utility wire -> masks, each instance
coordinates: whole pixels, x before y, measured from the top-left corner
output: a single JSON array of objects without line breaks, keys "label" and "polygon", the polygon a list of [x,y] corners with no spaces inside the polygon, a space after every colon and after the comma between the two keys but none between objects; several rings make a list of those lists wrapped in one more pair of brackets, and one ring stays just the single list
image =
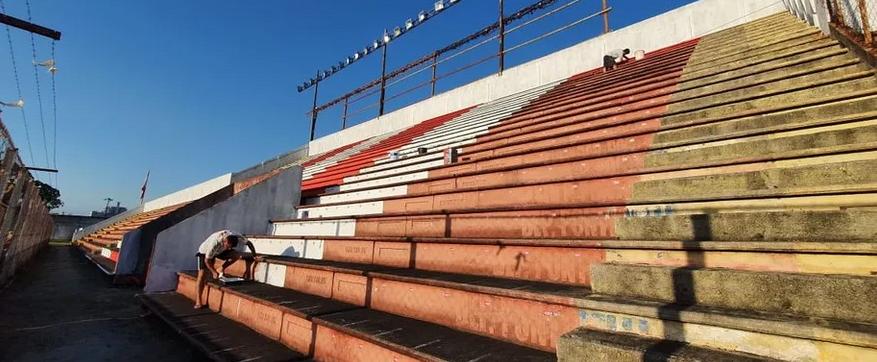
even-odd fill
[{"label": "utility wire", "polygon": [[[6,25],[7,38],[9,46],[11,62],[12,64],[15,81],[19,99],[23,99],[21,90],[20,81],[15,58],[10,26]],[[32,165],[35,163],[27,124],[26,113],[22,106],[21,111],[29,153]],[[0,12],[6,13],[5,6],[2,0],[0,0]]]},{"label": "utility wire", "polygon": [[[49,158],[48,144],[46,135],[46,131],[41,93],[41,88],[39,78],[39,72],[37,64],[38,63],[35,42],[33,33],[31,31],[30,37],[32,52],[32,63],[36,89],[37,95],[39,112],[44,150],[46,166],[50,165]],[[30,0],[25,0],[26,5],[28,21],[32,23],[31,9]]]}]

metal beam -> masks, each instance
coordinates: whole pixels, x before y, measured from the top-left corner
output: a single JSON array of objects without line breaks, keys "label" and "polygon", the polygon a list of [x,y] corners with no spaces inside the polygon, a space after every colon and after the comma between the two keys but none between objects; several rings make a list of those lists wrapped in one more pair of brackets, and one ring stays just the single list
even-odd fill
[{"label": "metal beam", "polygon": [[55,30],[48,28],[20,19],[1,13],[0,14],[0,23],[4,24],[26,31],[59,41],[61,38],[61,33]]},{"label": "metal beam", "polygon": [[57,169],[53,169],[36,167],[25,167],[25,169],[33,171],[40,171],[53,173],[57,173],[58,171]]}]

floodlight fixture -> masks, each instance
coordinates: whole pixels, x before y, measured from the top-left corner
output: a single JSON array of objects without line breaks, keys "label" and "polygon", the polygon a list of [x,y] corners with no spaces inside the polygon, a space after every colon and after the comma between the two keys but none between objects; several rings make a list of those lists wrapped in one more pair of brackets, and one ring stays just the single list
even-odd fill
[{"label": "floodlight fixture", "polygon": [[297,90],[299,93],[303,91],[304,89],[302,85],[298,85],[297,88]]},{"label": "floodlight fixture", "polygon": [[[344,58],[336,64],[323,71],[319,71],[316,77],[300,86],[300,91],[315,85],[320,81],[342,70],[348,66],[382,47],[386,47],[389,43],[422,23],[428,19],[459,3],[461,0],[434,0],[433,8],[425,10],[419,11],[416,17],[406,19],[404,24],[392,28],[392,32],[385,29],[382,35],[377,39],[373,41],[361,50],[355,52],[351,55]],[[49,59],[41,62],[34,64],[47,68],[53,75],[57,70],[54,59]]]},{"label": "floodlight fixture", "polygon": [[10,102],[6,102],[0,101],[0,105],[7,106],[5,107],[23,108],[24,106],[24,100],[22,99],[18,99],[18,100]]},{"label": "floodlight fixture", "polygon": [[38,62],[34,61],[34,65],[40,66],[46,68],[50,73],[55,74],[57,70],[56,64],[54,60],[55,59],[49,59],[42,62]]}]

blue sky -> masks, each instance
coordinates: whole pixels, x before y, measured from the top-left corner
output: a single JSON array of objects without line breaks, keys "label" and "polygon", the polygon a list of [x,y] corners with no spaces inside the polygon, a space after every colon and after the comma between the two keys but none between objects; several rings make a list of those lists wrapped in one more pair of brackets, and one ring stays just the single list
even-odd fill
[{"label": "blue sky", "polygon": [[[57,182],[66,205],[56,212],[83,213],[103,208],[107,196],[119,201],[125,206],[135,206],[146,171],[151,170],[148,200],[213,177],[238,170],[305,144],[308,136],[308,116],[312,93],[297,93],[295,86],[313,75],[316,70],[336,63],[377,38],[383,31],[432,6],[433,0],[341,1],[207,1],[31,0],[33,21],[60,30],[64,37],[56,44],[58,109]],[[497,0],[464,0],[457,6],[390,44],[388,67],[398,67],[495,21]],[[30,35],[12,28],[12,40],[26,108],[34,166],[47,167],[31,58]],[[597,19],[508,55],[507,64],[512,66],[598,35],[603,24]],[[347,68],[321,85],[320,100],[324,102],[380,75],[380,57],[375,54]],[[691,2],[687,0],[623,1],[612,1],[611,25],[616,29]],[[600,9],[599,0],[587,0],[508,37],[509,47]],[[0,101],[17,99],[8,45],[4,38],[0,48]],[[26,162],[31,164],[20,112],[10,108],[1,114]],[[486,75],[497,68],[494,60],[439,82],[439,92]],[[52,153],[51,93],[48,72],[39,71],[49,153]],[[331,134],[341,125],[337,109],[321,115],[317,135]],[[449,70],[470,62],[495,50],[495,43],[441,66]],[[8,14],[26,19],[25,0],[3,0]],[[389,103],[390,110],[427,95],[423,89]],[[36,37],[37,59],[49,58],[50,41]],[[507,13],[527,5],[534,0],[506,0]],[[373,117],[374,113],[362,113],[350,121],[357,122]],[[39,178],[54,184],[56,178],[38,174]]]}]

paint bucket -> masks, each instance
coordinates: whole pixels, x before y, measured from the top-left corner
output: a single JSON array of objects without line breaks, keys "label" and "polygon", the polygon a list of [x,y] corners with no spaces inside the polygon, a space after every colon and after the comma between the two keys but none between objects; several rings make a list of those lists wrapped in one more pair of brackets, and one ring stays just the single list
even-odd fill
[{"label": "paint bucket", "polygon": [[636,52],[635,50],[634,56],[635,60],[640,60],[644,59],[645,55],[645,51],[643,50],[637,50]]}]

